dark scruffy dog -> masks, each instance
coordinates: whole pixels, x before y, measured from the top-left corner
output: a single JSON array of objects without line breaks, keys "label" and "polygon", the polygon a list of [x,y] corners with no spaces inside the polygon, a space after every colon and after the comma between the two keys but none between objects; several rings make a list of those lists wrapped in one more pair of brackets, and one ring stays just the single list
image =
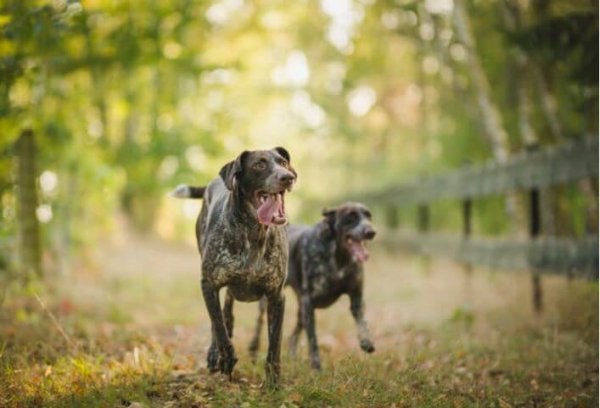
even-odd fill
[{"label": "dark scruffy dog", "polygon": [[[347,203],[336,208],[323,210],[323,220],[312,226],[292,225],[288,227],[289,250],[290,252],[287,283],[293,288],[299,303],[297,324],[289,340],[291,354],[295,356],[299,336],[302,330],[306,328],[312,367],[320,370],[321,366],[315,326],[315,308],[326,308],[333,304],[341,295],[346,294],[350,296],[350,309],[358,327],[358,335],[361,348],[368,353],[375,351],[364,317],[363,286],[363,264],[369,257],[364,241],[373,239],[376,233],[371,221],[371,214],[367,207],[358,203]],[[254,337],[249,348],[254,358],[258,350],[264,306],[264,299],[261,303]]]},{"label": "dark scruffy dog", "polygon": [[[214,179],[205,187],[178,186],[173,195],[177,198],[203,198],[204,202],[196,224],[196,236],[202,260],[202,274],[201,285],[205,303],[212,323],[212,340],[207,357],[207,366],[211,372],[220,371],[230,377],[237,360],[231,341],[233,330],[233,299],[246,302],[257,301],[263,297],[268,303],[269,347],[266,366],[267,383],[272,386],[278,384],[280,369],[281,333],[284,310],[283,286],[285,281],[288,258],[288,243],[284,226],[287,222],[284,203],[285,191],[290,191],[297,177],[295,170],[291,167],[289,154],[284,148],[278,147],[272,150],[246,151],[221,169],[219,177]],[[219,292],[222,287],[227,287],[223,311],[220,305]]]}]

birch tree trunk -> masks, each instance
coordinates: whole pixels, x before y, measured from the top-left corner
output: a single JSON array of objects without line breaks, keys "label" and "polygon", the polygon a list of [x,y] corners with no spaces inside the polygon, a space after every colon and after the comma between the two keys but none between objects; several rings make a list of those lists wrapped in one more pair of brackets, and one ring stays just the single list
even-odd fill
[{"label": "birch tree trunk", "polygon": [[538,65],[529,58],[528,64],[540,103],[541,110],[543,114],[553,139],[556,141],[563,141],[564,137],[561,123],[558,114],[558,108],[556,100],[550,91],[543,73]]},{"label": "birch tree trunk", "polygon": [[[500,111],[492,99],[490,83],[480,61],[473,36],[468,15],[463,0],[454,0],[453,18],[454,28],[458,38],[466,50],[466,64],[468,73],[475,91],[486,137],[491,147],[494,158],[498,163],[506,162],[510,154],[508,134],[502,122]],[[512,233],[523,234],[523,230],[517,219],[517,210],[518,206],[516,194],[510,193],[506,197],[506,209]]]},{"label": "birch tree trunk", "polygon": [[466,12],[463,0],[455,0],[453,16],[454,26],[458,37],[466,49],[466,62],[470,78],[475,90],[479,108],[481,112],[485,131],[487,137],[491,146],[495,160],[503,164],[507,159],[509,155],[509,144],[508,135],[502,123],[500,112],[497,107],[493,102],[491,96],[491,88],[486,74],[483,69],[476,50],[476,44],[472,34],[469,17]]},{"label": "birch tree trunk", "polygon": [[34,274],[40,276],[42,272],[41,267],[41,250],[39,228],[36,212],[38,205],[38,198],[36,186],[37,167],[36,164],[36,147],[33,132],[30,130],[24,130],[17,141],[16,146],[18,170],[17,175],[18,197],[18,218],[19,242],[21,265],[26,278]]}]

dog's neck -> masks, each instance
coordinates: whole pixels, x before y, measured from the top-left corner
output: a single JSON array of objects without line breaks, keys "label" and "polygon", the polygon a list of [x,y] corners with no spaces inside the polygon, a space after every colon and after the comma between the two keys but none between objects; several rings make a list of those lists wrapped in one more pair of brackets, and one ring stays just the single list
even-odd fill
[{"label": "dog's neck", "polygon": [[326,248],[330,248],[333,252],[337,269],[341,269],[353,263],[354,262],[350,253],[346,247],[337,239],[337,235],[333,226],[327,221],[323,220],[317,224],[318,235],[320,240],[324,242]]},{"label": "dog's neck", "polygon": [[238,220],[237,224],[244,230],[239,233],[244,233],[248,238],[251,245],[256,245],[260,248],[265,246],[269,233],[277,226],[270,226],[261,224],[258,220],[256,215],[256,211],[248,199],[246,194],[239,188],[235,188],[234,190],[229,192],[228,202],[225,210],[231,214],[230,219],[234,219]]},{"label": "dog's neck", "polygon": [[343,268],[351,264],[355,263],[351,255],[346,247],[341,243],[337,240],[335,240],[336,249],[335,250],[335,256],[336,262],[338,269]]}]

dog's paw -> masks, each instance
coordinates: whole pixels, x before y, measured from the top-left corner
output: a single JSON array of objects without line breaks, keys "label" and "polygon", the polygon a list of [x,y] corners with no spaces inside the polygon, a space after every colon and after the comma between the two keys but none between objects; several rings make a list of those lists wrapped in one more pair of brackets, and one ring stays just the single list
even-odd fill
[{"label": "dog's paw", "polygon": [[217,348],[214,344],[211,344],[211,345],[208,351],[207,358],[207,367],[209,371],[209,372],[214,373],[218,371],[219,371],[219,354]]},{"label": "dog's paw", "polygon": [[279,363],[275,364],[275,365],[271,363],[267,362],[265,366],[265,374],[266,374],[264,386],[270,390],[274,390],[279,389],[280,381],[280,370]]},{"label": "dog's paw", "polygon": [[231,380],[233,370],[238,360],[233,347],[231,347],[226,349],[221,353],[219,361],[219,370],[224,374],[228,375]]},{"label": "dog's paw", "polygon": [[313,369],[317,370],[321,370],[321,364],[320,360],[316,359],[314,359],[311,361],[311,365]]},{"label": "dog's paw", "polygon": [[370,340],[365,339],[360,341],[360,346],[362,350],[368,353],[373,353],[375,350],[375,348],[373,344]]}]

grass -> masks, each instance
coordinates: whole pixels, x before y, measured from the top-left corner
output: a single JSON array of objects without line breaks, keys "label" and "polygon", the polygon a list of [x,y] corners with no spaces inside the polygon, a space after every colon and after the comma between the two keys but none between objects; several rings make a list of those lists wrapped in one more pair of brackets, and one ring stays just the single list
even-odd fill
[{"label": "grass", "polygon": [[[549,277],[543,279],[546,309],[539,317],[531,312],[528,276],[476,270],[469,279],[457,265],[438,260],[426,265],[415,259],[375,248],[368,266],[366,286],[367,315],[377,348],[375,355],[366,355],[359,350],[346,298],[327,310],[317,312],[319,338],[324,368],[320,373],[310,369],[303,343],[297,361],[288,358],[284,341],[282,388],[274,391],[263,389],[263,361],[253,365],[247,351],[257,305],[236,303],[236,323],[234,343],[240,358],[232,382],[207,372],[203,365],[210,332],[198,285],[198,259],[193,248],[168,244],[153,239],[128,236],[119,243],[106,244],[100,251],[97,264],[86,266],[69,277],[52,279],[52,283],[23,290],[8,289],[0,314],[0,406],[5,407],[128,407],[232,406],[245,407],[312,407],[495,406],[598,406],[598,285]],[[290,334],[297,306],[289,292],[283,337]],[[32,294],[37,292],[48,308],[44,310]],[[58,325],[66,331],[66,338],[59,333]]]}]

